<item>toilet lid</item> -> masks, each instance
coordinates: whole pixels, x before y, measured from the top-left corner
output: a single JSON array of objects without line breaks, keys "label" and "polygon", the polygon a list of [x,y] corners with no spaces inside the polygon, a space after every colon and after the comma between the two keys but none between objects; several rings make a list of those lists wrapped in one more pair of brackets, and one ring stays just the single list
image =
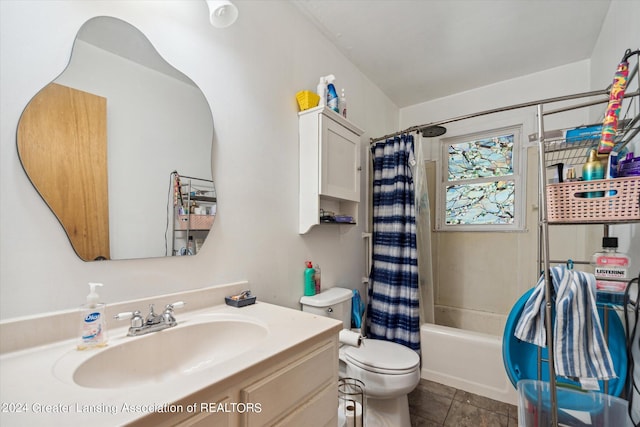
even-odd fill
[{"label": "toilet lid", "polygon": [[374,372],[396,375],[409,373],[416,369],[420,360],[418,354],[414,351],[400,344],[376,339],[364,339],[359,347],[347,347],[344,352],[345,357],[348,361],[361,368]]}]

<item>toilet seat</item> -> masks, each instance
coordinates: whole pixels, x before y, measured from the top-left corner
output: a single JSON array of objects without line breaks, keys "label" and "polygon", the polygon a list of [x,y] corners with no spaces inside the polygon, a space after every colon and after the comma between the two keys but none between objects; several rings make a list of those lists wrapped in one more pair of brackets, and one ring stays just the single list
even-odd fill
[{"label": "toilet seat", "polygon": [[364,339],[362,343],[359,347],[349,347],[344,349],[344,356],[345,360],[362,369],[372,372],[390,375],[403,375],[408,374],[416,370],[419,365],[420,359],[416,352],[400,344],[376,339]]}]

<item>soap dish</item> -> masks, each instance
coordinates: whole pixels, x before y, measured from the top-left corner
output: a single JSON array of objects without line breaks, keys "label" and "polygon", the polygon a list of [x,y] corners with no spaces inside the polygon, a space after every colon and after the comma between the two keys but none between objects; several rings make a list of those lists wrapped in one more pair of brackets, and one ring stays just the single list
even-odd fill
[{"label": "soap dish", "polygon": [[233,299],[230,297],[225,297],[225,301],[227,305],[235,307],[242,307],[250,305],[255,303],[256,301],[256,296],[250,296],[252,297],[248,297],[241,299]]}]

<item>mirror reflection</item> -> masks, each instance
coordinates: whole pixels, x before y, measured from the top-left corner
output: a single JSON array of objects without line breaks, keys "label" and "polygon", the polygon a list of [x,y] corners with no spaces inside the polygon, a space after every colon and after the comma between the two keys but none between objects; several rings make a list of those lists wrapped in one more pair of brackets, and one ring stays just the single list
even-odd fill
[{"label": "mirror reflection", "polygon": [[124,259],[196,254],[209,233],[218,205],[211,171],[212,159],[213,120],[206,98],[193,81],[165,61],[141,32],[124,21],[109,17],[97,17],[86,22],[78,32],[68,66],[61,75],[35,95],[25,109],[19,123],[17,135],[19,157],[30,180],[61,223],[76,253],[82,260]]}]

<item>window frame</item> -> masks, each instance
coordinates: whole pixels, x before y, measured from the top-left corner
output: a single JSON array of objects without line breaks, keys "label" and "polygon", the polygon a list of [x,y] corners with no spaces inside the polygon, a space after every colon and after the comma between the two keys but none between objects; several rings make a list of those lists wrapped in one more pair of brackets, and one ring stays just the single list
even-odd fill
[{"label": "window frame", "polygon": [[[437,169],[436,204],[436,231],[495,231],[502,232],[525,231],[525,210],[526,198],[524,176],[525,178],[525,144],[523,140],[523,125],[520,124],[445,138],[440,139],[440,165]],[[498,181],[513,181],[515,185],[514,194],[514,221],[510,224],[446,224],[446,188],[451,185],[475,184]],[[461,143],[501,136],[514,134],[514,141],[512,155],[512,165],[513,175],[501,177],[494,177],[478,178],[461,181],[455,180],[450,181],[448,172],[449,146]]]}]

